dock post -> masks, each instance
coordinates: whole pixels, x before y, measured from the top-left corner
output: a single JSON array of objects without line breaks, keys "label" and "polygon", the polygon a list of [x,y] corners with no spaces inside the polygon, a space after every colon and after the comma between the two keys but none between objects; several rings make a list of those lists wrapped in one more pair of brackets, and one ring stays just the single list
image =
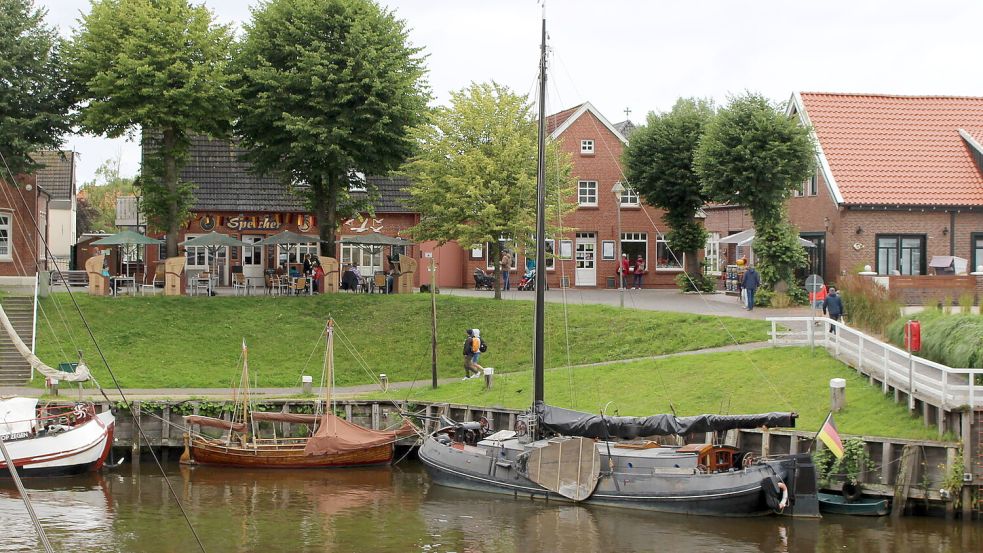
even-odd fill
[{"label": "dock post", "polygon": [[380,426],[380,405],[377,403],[372,403],[371,409],[372,429],[375,430],[379,430]]},{"label": "dock post", "polygon": [[831,411],[835,413],[841,411],[846,405],[845,390],[846,384],[846,380],[842,378],[834,378],[829,381],[831,404]]},{"label": "dock post", "polygon": [[139,432],[141,412],[141,402],[139,400],[131,402],[131,415],[132,419],[131,436],[131,458],[134,465],[139,465],[141,444],[140,443],[140,432]]}]

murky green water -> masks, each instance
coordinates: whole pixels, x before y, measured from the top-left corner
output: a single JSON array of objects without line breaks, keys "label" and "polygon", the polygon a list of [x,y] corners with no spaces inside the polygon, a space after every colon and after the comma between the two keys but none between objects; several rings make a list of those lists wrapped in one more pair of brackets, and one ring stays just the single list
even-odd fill
[{"label": "murky green water", "polygon": [[[728,519],[690,517],[606,508],[591,508],[466,492],[433,486],[419,465],[410,460],[392,468],[319,471],[271,471],[167,466],[168,477],[203,542],[205,551],[212,552],[564,552],[789,552],[983,552],[983,523],[953,523],[931,518],[906,518],[896,522],[887,518],[827,517],[821,521],[794,521],[780,518]],[[148,462],[138,472],[127,466],[117,471],[82,478],[30,481],[32,501],[57,552],[194,552],[199,550],[165,482]],[[10,480],[0,481],[0,552],[43,551],[23,506]]]}]

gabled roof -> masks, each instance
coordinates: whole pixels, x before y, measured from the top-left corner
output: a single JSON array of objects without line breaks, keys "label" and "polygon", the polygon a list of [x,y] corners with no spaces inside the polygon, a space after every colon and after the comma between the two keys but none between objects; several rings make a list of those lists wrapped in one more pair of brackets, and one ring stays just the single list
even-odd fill
[{"label": "gabled roof", "polygon": [[554,115],[547,116],[547,132],[553,139],[557,138],[581,116],[586,113],[591,113],[613,134],[624,144],[628,142],[624,135],[613,125],[588,101],[578,106],[564,110]]},{"label": "gabled roof", "polygon": [[[193,211],[307,212],[308,208],[303,197],[292,191],[278,178],[251,173],[251,164],[242,158],[245,150],[234,142],[200,136],[192,137],[187,161],[180,174],[181,179],[196,184]],[[370,176],[366,178],[368,184],[378,187],[379,197],[375,203],[376,213],[407,212],[406,201],[410,196],[405,190],[409,181],[401,177],[378,177]],[[361,193],[355,192],[353,196],[358,197]]]},{"label": "gabled roof", "polygon": [[52,200],[70,200],[75,193],[75,173],[74,168],[75,152],[71,151],[41,151],[31,154],[32,159],[41,166],[36,172],[36,184],[49,193]]},{"label": "gabled roof", "polygon": [[983,137],[983,97],[901,96],[866,94],[800,93],[793,96],[793,108],[806,124],[811,125],[819,146],[820,166],[838,203],[858,205],[983,206],[983,170],[974,160],[972,141],[965,137]]}]

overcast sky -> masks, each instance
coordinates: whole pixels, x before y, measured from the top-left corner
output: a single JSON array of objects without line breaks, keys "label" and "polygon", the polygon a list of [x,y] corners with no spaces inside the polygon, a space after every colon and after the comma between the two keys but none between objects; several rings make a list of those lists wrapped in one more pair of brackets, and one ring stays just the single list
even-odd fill
[{"label": "overcast sky", "polygon": [[[924,95],[983,95],[983,73],[981,69],[983,2],[976,0],[911,1],[907,0],[691,0],[687,1],[551,0],[547,7],[547,21],[553,55],[547,108],[551,113],[590,100],[612,123],[626,119],[626,108],[635,124],[643,123],[647,112],[668,110],[678,97],[710,97],[723,104],[729,95],[751,90],[783,102],[795,91],[853,92]],[[537,69],[541,6],[534,0],[381,0],[409,25],[411,41],[427,53],[428,80],[438,103],[445,103],[449,91],[466,87],[470,82],[495,80],[521,93],[533,92]],[[105,160],[121,155],[124,174],[135,174],[139,167],[139,149],[135,141],[68,136],[65,147],[80,152],[77,177],[80,184],[93,179],[95,169]],[[49,10],[48,21],[68,36],[83,11],[88,11],[90,0],[34,0]],[[239,28],[259,1],[204,0],[219,21]]]}]

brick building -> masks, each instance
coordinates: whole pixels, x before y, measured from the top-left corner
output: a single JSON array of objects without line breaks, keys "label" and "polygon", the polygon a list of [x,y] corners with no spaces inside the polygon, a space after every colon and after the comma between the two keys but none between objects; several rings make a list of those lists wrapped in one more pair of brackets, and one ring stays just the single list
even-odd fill
[{"label": "brick building", "polygon": [[[50,261],[58,263],[63,271],[68,269],[73,246],[76,242],[76,227],[77,215],[75,165],[75,151],[55,151],[41,151],[32,155],[35,162],[42,166],[35,174],[37,185],[50,195],[48,218],[48,248],[52,257]],[[48,268],[55,269],[53,264]]]},{"label": "brick building", "polygon": [[[817,170],[788,201],[789,218],[804,238],[818,245],[810,253],[809,273],[819,273],[829,280],[869,265],[877,274],[928,275],[931,257],[952,255],[968,259],[970,268],[983,263],[983,98],[819,93],[795,93],[790,103],[789,113],[811,127],[817,147]],[[750,217],[740,209],[727,206],[707,206],[705,225],[712,233],[707,256],[716,249],[712,241],[753,226]]]},{"label": "brick building", "polygon": [[[643,278],[643,287],[673,287],[675,276],[683,270],[683,259],[676,259],[666,248],[662,210],[644,205],[633,191],[626,188],[617,198],[612,191],[616,183],[624,182],[625,178],[621,168],[621,157],[627,142],[626,132],[634,128],[629,121],[612,125],[590,102],[547,116],[547,131],[551,139],[559,144],[560,150],[569,154],[572,164],[572,176],[576,181],[576,209],[565,216],[559,225],[572,230],[568,234],[547,238],[547,249],[555,252],[556,257],[547,261],[547,281],[550,286],[617,288],[616,271],[621,253],[627,254],[633,261],[641,254],[649,270]],[[469,250],[466,274],[470,275],[474,268],[492,269],[488,246]],[[526,260],[526,252],[517,251],[512,281],[522,274]],[[619,210],[621,231],[621,252],[617,250]]]},{"label": "brick building", "polygon": [[36,175],[17,175],[15,185],[0,177],[0,283],[11,285],[33,285],[38,271],[47,268],[44,246],[41,237],[48,238],[48,213],[49,195],[42,187],[38,186]]}]

